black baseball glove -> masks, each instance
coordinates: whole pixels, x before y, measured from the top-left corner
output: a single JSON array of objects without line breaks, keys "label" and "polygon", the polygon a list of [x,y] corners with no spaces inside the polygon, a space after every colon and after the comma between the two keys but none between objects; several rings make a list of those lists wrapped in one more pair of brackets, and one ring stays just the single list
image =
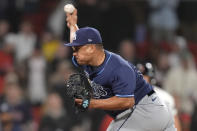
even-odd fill
[{"label": "black baseball glove", "polygon": [[86,111],[88,108],[90,100],[91,99],[93,94],[92,92],[92,88],[88,79],[85,75],[80,73],[75,73],[77,74],[72,74],[69,78],[66,83],[66,94],[69,98],[73,99],[73,102],[76,98],[81,99],[82,99],[82,104],[80,105],[74,104],[76,108],[76,112],[82,111]]}]

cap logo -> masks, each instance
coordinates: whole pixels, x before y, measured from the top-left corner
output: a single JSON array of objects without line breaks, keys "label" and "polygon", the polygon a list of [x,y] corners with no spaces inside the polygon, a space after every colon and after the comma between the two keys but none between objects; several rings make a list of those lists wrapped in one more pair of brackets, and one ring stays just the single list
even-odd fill
[{"label": "cap logo", "polygon": [[92,39],[88,39],[88,42],[92,42]]},{"label": "cap logo", "polygon": [[102,39],[98,30],[94,28],[88,27],[84,27],[82,28],[81,28],[75,32],[71,32],[70,37],[72,41],[69,43],[63,45],[67,46],[82,46],[88,44],[100,44],[102,43]]},{"label": "cap logo", "polygon": [[75,32],[73,35],[73,40],[76,40],[76,36],[77,36]]}]

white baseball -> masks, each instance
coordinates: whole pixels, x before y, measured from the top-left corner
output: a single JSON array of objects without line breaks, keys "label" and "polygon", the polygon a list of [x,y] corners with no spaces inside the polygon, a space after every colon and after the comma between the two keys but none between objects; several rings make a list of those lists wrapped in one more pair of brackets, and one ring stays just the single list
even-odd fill
[{"label": "white baseball", "polygon": [[75,9],[75,7],[71,4],[66,4],[64,7],[64,11],[67,13],[73,13],[73,12]]}]

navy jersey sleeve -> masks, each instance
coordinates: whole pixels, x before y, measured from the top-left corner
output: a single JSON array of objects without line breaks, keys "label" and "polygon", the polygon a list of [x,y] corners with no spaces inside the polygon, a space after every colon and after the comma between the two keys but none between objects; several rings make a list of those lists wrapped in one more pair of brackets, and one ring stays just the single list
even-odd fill
[{"label": "navy jersey sleeve", "polygon": [[116,70],[115,70],[113,75],[112,75],[113,77],[111,79],[112,88],[113,92],[115,95],[115,96],[122,97],[133,97],[134,95],[134,91],[136,87],[136,80],[135,73],[132,68],[125,66],[121,67],[120,69],[120,67]]}]

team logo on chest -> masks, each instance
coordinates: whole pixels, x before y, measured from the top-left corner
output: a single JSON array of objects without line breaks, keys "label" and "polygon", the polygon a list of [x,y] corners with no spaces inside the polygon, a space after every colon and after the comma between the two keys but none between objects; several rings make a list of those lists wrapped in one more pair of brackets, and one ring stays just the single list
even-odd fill
[{"label": "team logo on chest", "polygon": [[91,81],[91,85],[93,90],[93,96],[94,98],[98,98],[102,97],[107,96],[107,91],[105,91],[105,90],[101,85],[94,83],[96,82]]}]

